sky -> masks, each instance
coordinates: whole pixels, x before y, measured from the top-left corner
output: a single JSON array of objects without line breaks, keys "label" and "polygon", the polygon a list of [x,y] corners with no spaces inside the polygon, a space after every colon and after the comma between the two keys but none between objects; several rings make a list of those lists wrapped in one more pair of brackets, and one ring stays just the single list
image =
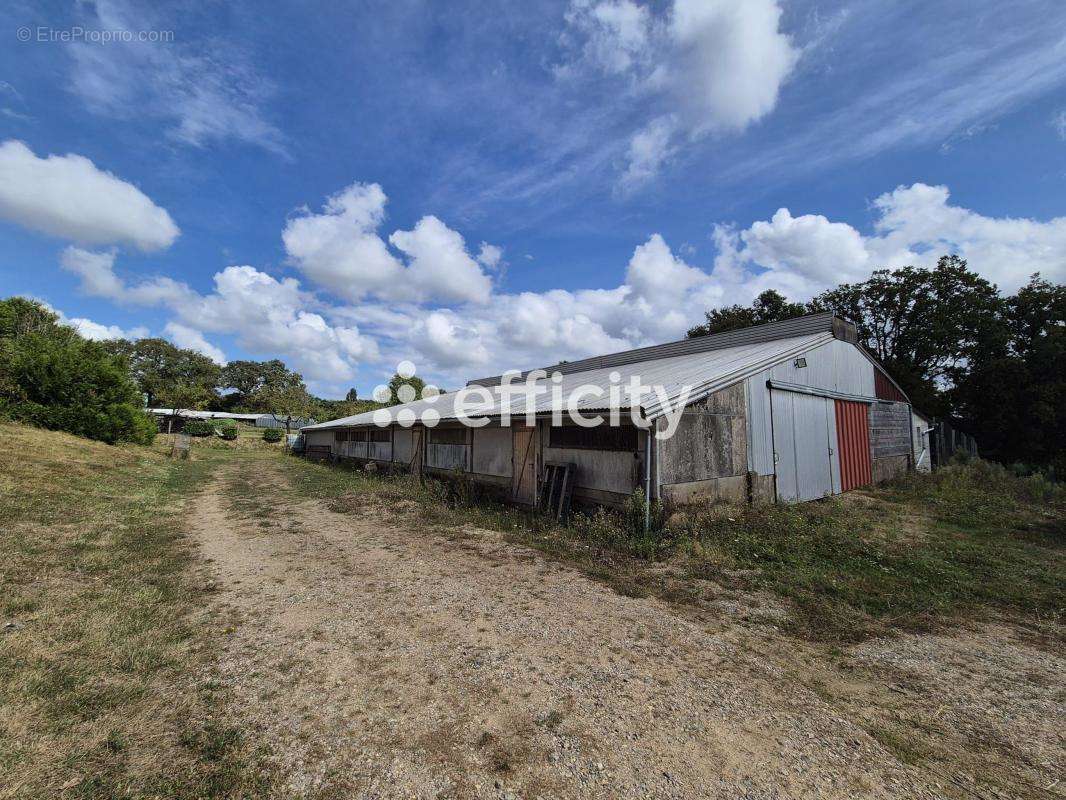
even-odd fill
[{"label": "sky", "polygon": [[709,307],[748,302],[769,287],[797,301],[881,267],[930,266],[943,254],[956,253],[1007,294],[1036,274],[1060,283],[1066,275],[1066,2],[728,0],[318,3],[202,2],[13,2],[0,10],[0,274],[4,292],[41,299],[89,338],[162,336],[217,360],[282,358],[322,397],[342,397],[350,386],[366,397],[407,359],[427,381],[453,389],[468,379],[681,338]]}]

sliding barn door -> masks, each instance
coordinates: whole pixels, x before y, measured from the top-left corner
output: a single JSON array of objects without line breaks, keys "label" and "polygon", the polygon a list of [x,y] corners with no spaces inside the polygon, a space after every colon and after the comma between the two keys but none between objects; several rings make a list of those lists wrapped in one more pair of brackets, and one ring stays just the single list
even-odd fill
[{"label": "sliding barn door", "polygon": [[836,399],[835,404],[835,412],[840,472],[841,491],[845,491],[872,483],[869,433],[869,406],[865,403]]}]

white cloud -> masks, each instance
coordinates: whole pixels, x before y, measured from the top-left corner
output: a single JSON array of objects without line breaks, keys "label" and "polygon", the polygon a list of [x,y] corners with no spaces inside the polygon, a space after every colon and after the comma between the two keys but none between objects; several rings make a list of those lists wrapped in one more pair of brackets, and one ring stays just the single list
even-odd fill
[{"label": "white cloud", "polygon": [[77,330],[79,334],[88,339],[98,341],[117,339],[137,340],[148,336],[148,329],[140,325],[127,331],[116,325],[105,325],[86,318],[64,318],[64,322]]},{"label": "white cloud", "polygon": [[328,198],[320,214],[314,214],[307,210],[289,220],[282,235],[286,251],[303,273],[317,283],[348,299],[357,300],[369,293],[387,293],[399,284],[403,267],[376,232],[384,220],[387,197],[379,184],[363,184],[356,182]]},{"label": "white cloud", "polygon": [[408,257],[409,265],[402,280],[411,284],[413,296],[422,299],[434,299],[483,303],[488,301],[492,287],[491,282],[467,251],[463,237],[433,215],[422,217],[412,231],[396,231],[389,238],[389,242]]},{"label": "white cloud", "polygon": [[398,230],[389,236],[389,243],[408,258],[406,265],[392,253],[377,231],[384,222],[387,198],[380,185],[355,183],[328,198],[320,214],[305,210],[288,221],[282,235],[286,251],[296,266],[314,282],[349,300],[359,300],[370,294],[394,300],[486,302],[491,291],[491,281],[467,251],[463,237],[434,216],[424,216],[411,231]]},{"label": "white cloud", "polygon": [[740,267],[767,270],[753,278],[753,286],[784,286],[794,298],[803,299],[840,282],[862,280],[876,267],[932,266],[940,255],[953,252],[966,259],[971,269],[999,286],[1001,291],[1013,292],[1026,282],[1030,274],[1040,271],[1047,280],[1066,281],[1066,217],[1054,218],[1045,222],[1028,219],[994,218],[951,204],[948,187],[917,183],[882,194],[872,204],[877,214],[873,236],[865,236],[847,223],[832,222],[820,215],[793,216],[788,209],[780,209],[770,221],[758,221],[734,237],[729,258]]},{"label": "white cloud", "polygon": [[154,305],[179,302],[195,293],[185,285],[166,277],[153,277],[131,287],[114,272],[116,251],[91,251],[69,245],[61,254],[60,263],[63,269],[79,276],[81,280],[81,288],[86,294],[106,298],[123,304]]},{"label": "white cloud", "polygon": [[361,333],[356,325],[331,325],[319,314],[310,309],[318,302],[300,289],[299,282],[291,278],[279,280],[250,266],[231,266],[214,275],[214,292],[202,295],[184,284],[165,277],[154,277],[130,286],[114,272],[114,253],[96,253],[71,247],[62,253],[62,267],[82,277],[82,291],[126,304],[165,307],[178,317],[166,329],[173,339],[183,337],[183,345],[198,350],[219,361],[225,360],[223,354],[207,342],[195,339],[204,332],[233,334],[240,346],[255,354],[272,357],[283,356],[292,367],[312,379],[349,380],[354,376],[357,362],[379,358],[377,342]]},{"label": "white cloud", "polygon": [[1052,117],[1051,124],[1059,138],[1066,141],[1066,110],[1060,111]]},{"label": "white cloud", "polygon": [[0,144],[0,216],[32,230],[87,244],[128,244],[145,251],[153,251],[169,247],[181,232],[166,210],[158,206],[135,186],[95,166],[91,160],[76,154],[39,158],[22,142],[10,140]]},{"label": "white cloud", "polygon": [[678,149],[673,142],[677,129],[677,120],[672,116],[665,116],[652,121],[648,126],[635,133],[630,141],[627,154],[627,167],[620,180],[621,187],[627,190],[642,185],[657,175],[664,164]]},{"label": "white cloud", "polygon": [[[287,157],[285,137],[275,125],[265,119],[261,107],[274,93],[273,83],[255,71],[241,53],[229,43],[224,47],[209,41],[200,48],[183,40],[165,43],[138,41],[135,36],[133,41],[114,41],[105,46],[88,42],[70,44],[68,51],[73,59],[71,86],[93,112],[124,119],[151,116],[169,120],[174,124],[168,133],[173,139],[198,147],[217,140],[236,139]],[[100,0],[83,6],[91,15],[85,26],[105,30],[165,30],[176,26],[178,19],[166,21],[150,17],[144,6],[132,7],[119,0]],[[181,33],[191,30],[190,24],[182,24]]]},{"label": "white cloud", "polygon": [[503,253],[503,248],[481,241],[480,248],[476,260],[488,269],[493,270],[497,269],[501,264]]},{"label": "white cloud", "polygon": [[225,365],[227,360],[222,350],[208,342],[202,333],[188,326],[173,322],[168,322],[164,329],[165,335],[178,347],[193,350],[206,356],[219,365]]},{"label": "white cloud", "polygon": [[[681,145],[682,135],[694,140],[709,133],[739,131],[770,113],[776,105],[781,88],[801,57],[790,36],[779,30],[782,13],[778,0],[673,0],[664,16],[657,18],[646,8],[626,0],[574,0],[567,14],[568,30],[562,40],[567,43],[572,32],[580,39],[579,62],[605,74],[626,77],[635,96],[652,96],[671,110],[638,129],[630,138],[627,167],[622,178],[623,188],[631,188],[649,180]],[[558,72],[562,77],[571,78],[579,65],[571,62]]]}]

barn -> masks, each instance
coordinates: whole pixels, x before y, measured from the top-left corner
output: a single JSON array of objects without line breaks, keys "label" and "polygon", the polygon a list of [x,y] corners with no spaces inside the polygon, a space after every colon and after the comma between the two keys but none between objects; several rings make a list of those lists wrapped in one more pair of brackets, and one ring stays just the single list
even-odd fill
[{"label": "barn", "polygon": [[[462,391],[302,428],[308,455],[444,476],[458,472],[516,502],[533,506],[553,465],[568,465],[575,500],[617,506],[639,487],[650,497],[677,504],[701,500],[802,502],[836,494],[898,475],[916,467],[928,425],[913,414],[908,397],[859,342],[853,324],[826,313],[549,366],[540,371],[472,380]],[[522,414],[500,387],[515,379],[535,388],[535,398],[523,397]],[[628,405],[620,388],[635,380],[656,388],[653,394]],[[580,424],[562,414],[563,409],[600,422]],[[475,391],[482,399],[472,404],[461,396]]]}]

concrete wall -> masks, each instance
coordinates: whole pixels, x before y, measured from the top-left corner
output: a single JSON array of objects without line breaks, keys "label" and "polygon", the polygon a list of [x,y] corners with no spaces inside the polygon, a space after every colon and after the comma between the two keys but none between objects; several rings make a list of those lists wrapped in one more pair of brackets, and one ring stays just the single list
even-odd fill
[{"label": "concrete wall", "polygon": [[874,458],[871,465],[872,479],[874,483],[879,483],[906,473],[910,467],[910,454]]},{"label": "concrete wall", "polygon": [[749,490],[747,445],[747,394],[745,384],[741,382],[690,405],[684,411],[678,428],[669,440],[658,440],[656,453],[659,462],[657,466],[661,497],[664,501],[681,504],[698,500],[717,500],[740,502],[747,500]]},{"label": "concrete wall", "polygon": [[472,472],[484,475],[507,477],[512,476],[512,428],[490,426],[472,429]]},{"label": "concrete wall", "polygon": [[770,391],[767,386],[768,380],[797,384],[830,391],[866,397],[875,397],[874,366],[855,345],[835,339],[803,354],[807,367],[794,366],[795,358],[753,376],[745,381],[748,410],[748,469],[760,475],[774,475],[774,469]]}]

